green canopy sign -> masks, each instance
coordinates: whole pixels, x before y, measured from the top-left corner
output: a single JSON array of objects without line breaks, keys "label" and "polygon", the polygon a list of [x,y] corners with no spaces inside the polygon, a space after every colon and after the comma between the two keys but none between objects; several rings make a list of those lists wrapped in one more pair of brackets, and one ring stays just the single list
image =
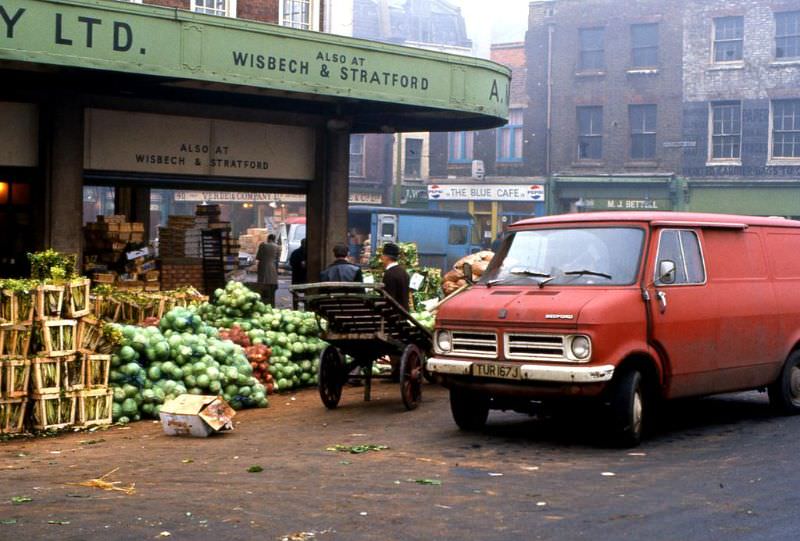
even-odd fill
[{"label": "green canopy sign", "polygon": [[0,60],[74,67],[168,77],[174,79],[248,86],[311,96],[365,100],[459,112],[481,120],[476,123],[501,125],[507,117],[510,73],[505,67],[484,60],[286,28],[278,26],[158,7],[117,2],[94,2],[87,0],[0,0]]}]

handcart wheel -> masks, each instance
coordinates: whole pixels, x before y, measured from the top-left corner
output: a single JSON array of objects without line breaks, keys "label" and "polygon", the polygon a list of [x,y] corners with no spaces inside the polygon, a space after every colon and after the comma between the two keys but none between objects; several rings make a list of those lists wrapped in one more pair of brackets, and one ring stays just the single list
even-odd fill
[{"label": "handcart wheel", "polygon": [[321,352],[318,377],[318,386],[320,397],[324,405],[329,409],[335,409],[340,401],[342,390],[346,376],[344,360],[340,352],[335,346],[329,345]]},{"label": "handcart wheel", "polygon": [[421,400],[421,388],[423,373],[424,356],[417,346],[411,344],[406,347],[402,355],[400,365],[400,378],[401,396],[404,404],[408,410],[415,409]]}]

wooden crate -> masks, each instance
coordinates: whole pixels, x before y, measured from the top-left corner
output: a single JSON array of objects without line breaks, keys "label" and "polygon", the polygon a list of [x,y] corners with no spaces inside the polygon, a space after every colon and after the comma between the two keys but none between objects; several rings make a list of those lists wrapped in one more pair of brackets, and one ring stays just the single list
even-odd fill
[{"label": "wooden crate", "polygon": [[32,323],[34,317],[35,291],[17,291],[6,289],[0,291],[0,324],[28,324]]},{"label": "wooden crate", "polygon": [[86,357],[77,353],[58,358],[61,362],[60,368],[61,384],[61,389],[68,392],[75,391],[79,391],[85,389],[86,369]]},{"label": "wooden crate", "polygon": [[84,366],[84,389],[104,389],[108,388],[108,384],[110,372],[111,354],[105,354],[95,353],[91,351],[82,351],[81,355],[85,357]]},{"label": "wooden crate", "polygon": [[66,312],[68,317],[72,318],[76,318],[88,315],[91,311],[90,293],[91,281],[87,278],[76,280],[70,283],[67,288]]},{"label": "wooden crate", "polygon": [[98,284],[114,284],[116,280],[116,274],[112,272],[108,272],[100,273],[102,272],[97,272],[93,274],[93,281]]},{"label": "wooden crate", "polygon": [[11,399],[26,398],[28,394],[31,366],[31,360],[22,358],[10,358],[8,359],[0,359],[0,399]]},{"label": "wooden crate", "polygon": [[51,285],[47,284],[36,287],[35,315],[36,319],[40,321],[60,318],[64,303],[65,287],[60,285]]},{"label": "wooden crate", "polygon": [[23,432],[28,400],[21,397],[21,399],[14,399],[0,400],[0,434],[4,435],[9,434],[17,434]]},{"label": "wooden crate", "polygon": [[121,303],[117,300],[109,296],[102,295],[98,295],[93,298],[93,313],[96,317],[106,321],[115,322],[119,320],[121,308]]},{"label": "wooden crate", "polygon": [[39,351],[39,355],[55,356],[59,356],[75,352],[78,346],[77,327],[77,321],[73,320],[49,320],[36,323]]},{"label": "wooden crate", "polygon": [[33,331],[32,325],[0,325],[0,356],[5,357],[27,357],[29,352]]},{"label": "wooden crate", "polygon": [[59,357],[36,357],[31,360],[31,366],[32,392],[39,394],[43,394],[60,393],[62,382],[61,369],[63,363]]},{"label": "wooden crate", "polygon": [[78,400],[77,417],[75,423],[75,427],[86,428],[97,426],[110,425],[112,420],[113,392],[107,389],[93,389],[81,391],[78,395]]},{"label": "wooden crate", "polygon": [[81,350],[97,351],[104,340],[103,331],[103,323],[94,317],[90,316],[85,316],[78,320],[77,331],[77,348]]},{"label": "wooden crate", "polygon": [[33,404],[31,419],[33,428],[37,430],[59,430],[70,427],[74,424],[77,414],[78,398],[76,393],[58,393],[38,394],[32,394],[31,401]]}]

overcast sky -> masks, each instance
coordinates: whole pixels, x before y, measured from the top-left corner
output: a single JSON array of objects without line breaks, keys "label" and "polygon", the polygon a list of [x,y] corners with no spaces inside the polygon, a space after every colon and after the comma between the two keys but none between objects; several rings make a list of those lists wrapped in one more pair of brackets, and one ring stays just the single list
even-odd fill
[{"label": "overcast sky", "polygon": [[453,4],[460,5],[467,23],[467,31],[470,39],[474,41],[478,48],[478,54],[482,56],[488,56],[488,44],[518,41],[523,41],[527,27],[528,7],[530,0],[450,0]]}]

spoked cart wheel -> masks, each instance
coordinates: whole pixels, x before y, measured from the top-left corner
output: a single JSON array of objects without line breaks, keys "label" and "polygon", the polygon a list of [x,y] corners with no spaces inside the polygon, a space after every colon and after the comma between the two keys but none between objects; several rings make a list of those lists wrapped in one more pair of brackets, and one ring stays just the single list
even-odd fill
[{"label": "spoked cart wheel", "polygon": [[329,345],[321,352],[320,357],[318,380],[318,386],[320,397],[324,405],[329,409],[335,409],[340,401],[343,386],[347,376],[344,359],[340,352],[335,346]]},{"label": "spoked cart wheel", "polygon": [[421,400],[421,388],[423,376],[424,356],[417,346],[410,344],[404,350],[401,358],[400,369],[400,381],[401,395],[404,405],[408,410],[412,410],[416,408]]}]

